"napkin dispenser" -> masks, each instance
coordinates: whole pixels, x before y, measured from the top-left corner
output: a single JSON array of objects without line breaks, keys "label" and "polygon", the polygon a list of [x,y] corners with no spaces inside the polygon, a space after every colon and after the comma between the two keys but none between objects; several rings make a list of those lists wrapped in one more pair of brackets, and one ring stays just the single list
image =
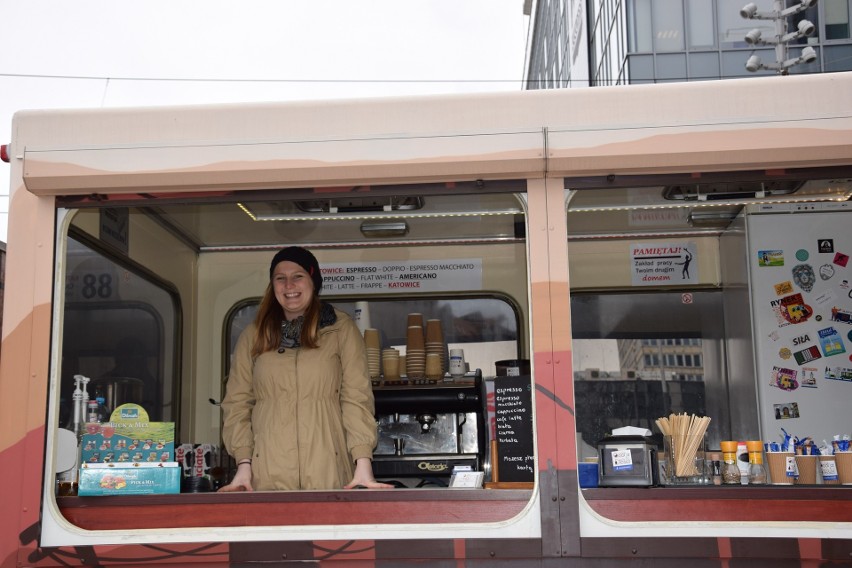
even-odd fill
[{"label": "napkin dispenser", "polygon": [[625,436],[610,436],[598,441],[597,448],[599,461],[598,484],[601,487],[649,487],[659,485],[659,475],[656,444],[649,438],[637,435],[627,435]]}]

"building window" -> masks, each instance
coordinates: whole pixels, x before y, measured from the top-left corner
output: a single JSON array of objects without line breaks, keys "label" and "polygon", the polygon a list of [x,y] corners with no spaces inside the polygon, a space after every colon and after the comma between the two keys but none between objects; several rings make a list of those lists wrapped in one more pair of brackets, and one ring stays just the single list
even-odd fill
[{"label": "building window", "polygon": [[713,13],[713,3],[706,0],[687,0],[687,20],[688,40],[690,48],[706,48],[715,46],[714,20]]},{"label": "building window", "polygon": [[850,14],[849,0],[823,0],[823,4],[825,24],[825,40],[846,39],[850,38],[849,12]]}]

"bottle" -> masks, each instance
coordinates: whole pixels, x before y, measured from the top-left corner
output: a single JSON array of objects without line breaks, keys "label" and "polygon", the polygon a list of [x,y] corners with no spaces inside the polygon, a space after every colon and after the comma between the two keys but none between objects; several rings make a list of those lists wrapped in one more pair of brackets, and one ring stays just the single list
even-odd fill
[{"label": "bottle", "polygon": [[767,473],[763,463],[763,454],[762,456],[763,445],[762,441],[746,441],[749,458],[748,483],[758,485],[767,483]]},{"label": "bottle", "polygon": [[86,421],[89,423],[100,423],[101,420],[98,401],[95,399],[90,399],[87,404],[88,409],[87,412],[87,417]]},{"label": "bottle", "polygon": [[740,476],[740,470],[737,461],[737,451],[738,441],[722,441],[721,445],[723,461],[722,466],[722,483],[728,485],[738,485],[741,483]]}]

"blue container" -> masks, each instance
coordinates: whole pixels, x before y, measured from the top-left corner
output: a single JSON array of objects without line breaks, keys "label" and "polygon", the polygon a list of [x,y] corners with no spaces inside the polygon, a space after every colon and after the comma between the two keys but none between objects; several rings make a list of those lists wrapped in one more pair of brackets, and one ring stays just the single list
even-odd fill
[{"label": "blue container", "polygon": [[598,487],[598,463],[592,463],[580,462],[578,465],[578,472],[579,484],[581,488],[591,488]]}]

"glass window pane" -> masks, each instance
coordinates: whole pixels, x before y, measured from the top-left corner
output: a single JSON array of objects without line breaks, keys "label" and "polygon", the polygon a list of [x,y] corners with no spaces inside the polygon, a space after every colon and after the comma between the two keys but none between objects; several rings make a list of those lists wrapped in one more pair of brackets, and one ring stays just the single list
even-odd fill
[{"label": "glass window pane", "polygon": [[713,3],[706,0],[687,0],[687,23],[690,48],[703,47],[713,47],[715,44],[715,36],[712,24],[714,20],[713,15]]},{"label": "glass window pane", "polygon": [[687,76],[686,59],[686,54],[681,53],[679,54],[657,55],[656,60],[656,77],[661,80],[670,79],[681,80],[685,80]]},{"label": "glass window pane", "polygon": [[634,0],[628,3],[628,36],[629,52],[633,53],[638,52],[651,52],[653,46],[652,41],[653,33],[652,29],[651,6],[651,0]]},{"label": "glass window pane", "polygon": [[654,32],[654,48],[656,52],[677,51],[685,50],[683,23],[683,7],[682,0],[655,0],[652,4],[652,12]]},{"label": "glass window pane", "polygon": [[849,0],[823,0],[825,23],[825,40],[842,39],[846,39],[850,38],[849,12]]},{"label": "glass window pane", "polygon": [[[571,303],[577,430],[591,447],[615,428],[628,425],[647,428],[660,438],[655,419],[674,413],[686,413],[715,417],[711,423],[711,440],[728,435],[726,421],[728,400],[722,342],[722,321],[710,315],[722,312],[722,292],[708,291],[695,294],[695,303],[688,307],[680,302],[680,292],[626,293],[587,293],[571,295]],[[668,317],[657,317],[664,312]]]},{"label": "glass window pane", "polygon": [[176,304],[171,293],[133,269],[69,236],[67,248],[67,263],[60,398],[60,427],[68,427],[73,419],[72,395],[74,390],[74,375],[80,374],[91,379],[87,389],[92,399],[97,394],[103,395],[107,412],[124,403],[139,403],[154,421],[176,421],[175,376],[173,364],[176,359]]}]

